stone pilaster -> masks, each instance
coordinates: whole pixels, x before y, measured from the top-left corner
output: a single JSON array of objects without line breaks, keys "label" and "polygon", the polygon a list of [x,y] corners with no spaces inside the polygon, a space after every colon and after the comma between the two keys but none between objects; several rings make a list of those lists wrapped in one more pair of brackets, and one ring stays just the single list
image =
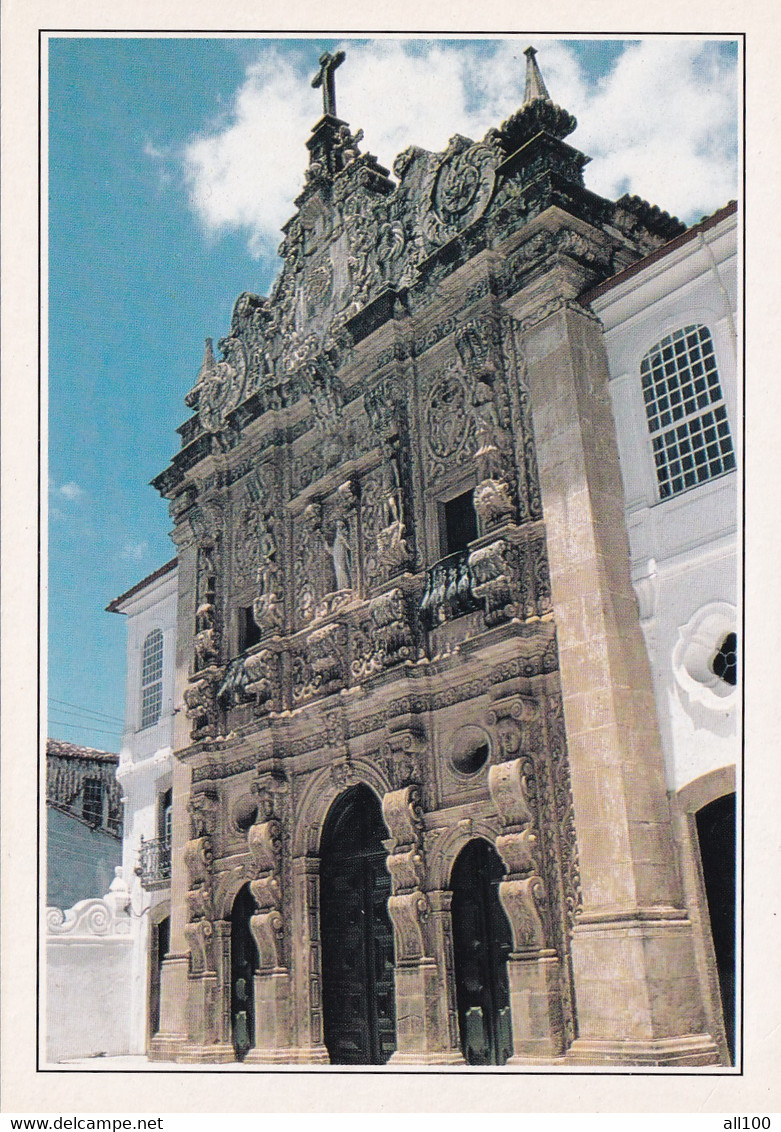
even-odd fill
[{"label": "stone pilaster", "polygon": [[394,930],[396,967],[395,972],[397,1049],[389,1061],[404,1064],[456,1063],[463,1060],[457,1047],[453,1048],[447,996],[448,977],[444,965],[445,956],[442,901],[433,902],[423,888],[426,871],[423,843],[423,828],[418,787],[411,785],[385,795],[383,799],[383,816],[390,832],[388,866],[393,885],[393,893],[388,901],[388,909]]},{"label": "stone pilaster", "polygon": [[323,1039],[322,980],[321,971],[321,949],[319,925],[319,858],[312,856],[299,856],[292,860],[292,924],[291,928],[292,968],[294,981],[293,990],[297,1028],[295,1048],[290,1050],[290,1060],[301,1063],[327,1063],[329,1058]]},{"label": "stone pilaster", "polygon": [[514,1050],[511,1063],[550,1059],[562,1053],[564,1041],[560,980],[560,960],[549,941],[550,929],[545,922],[548,903],[537,857],[537,849],[527,788],[526,771],[533,774],[533,766],[519,758],[490,767],[489,788],[504,829],[497,839],[496,847],[508,870],[506,877],[499,885],[499,897],[511,927],[514,949],[507,960]]},{"label": "stone pilaster", "polygon": [[532,299],[522,293],[506,304],[520,323],[517,346],[530,396],[558,641],[560,671],[584,907],[573,930],[572,953],[579,1035],[568,1054],[571,1059],[605,1063],[700,1064],[718,1060],[715,1044],[707,1032],[694,958],[691,925],[684,910],[673,841],[651,677],[631,581],[623,493],[600,327],[591,315],[561,297],[576,292],[577,282],[557,267]]},{"label": "stone pilaster", "polygon": [[248,840],[254,877],[249,886],[258,911],[250,918],[250,927],[258,952],[258,968],[254,978],[254,1044],[244,1059],[249,1063],[288,1062],[290,1058],[291,1038],[291,981],[284,954],[285,934],[282,910],[281,853],[281,826],[275,815],[272,798],[261,791],[259,820],[249,829]]}]

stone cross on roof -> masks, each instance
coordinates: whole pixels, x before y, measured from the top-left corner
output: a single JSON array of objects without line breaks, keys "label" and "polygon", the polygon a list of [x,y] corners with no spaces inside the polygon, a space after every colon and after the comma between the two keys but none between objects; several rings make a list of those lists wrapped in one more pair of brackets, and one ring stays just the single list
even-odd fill
[{"label": "stone cross on roof", "polygon": [[345,59],[345,51],[339,51],[333,55],[327,52],[323,53],[319,59],[320,69],[311,82],[313,88],[323,87],[323,108],[324,114],[336,117],[335,85],[334,72]]}]

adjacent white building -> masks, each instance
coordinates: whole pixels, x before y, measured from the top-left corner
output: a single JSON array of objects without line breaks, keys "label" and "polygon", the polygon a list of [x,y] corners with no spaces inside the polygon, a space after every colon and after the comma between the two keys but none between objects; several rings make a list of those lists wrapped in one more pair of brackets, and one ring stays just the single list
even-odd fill
[{"label": "adjacent white building", "polygon": [[150,1033],[158,1028],[159,966],[168,948],[168,920],[170,909],[170,833],[177,587],[176,558],[109,603],[108,611],[127,616],[127,663],[125,724],[117,773],[124,801],[123,874],[129,887],[133,942],[130,976],[129,1019],[130,1053],[145,1053]]},{"label": "adjacent white building", "polygon": [[[710,985],[714,1019],[720,1016],[716,968],[721,970],[727,1033],[732,1029],[731,990],[722,979],[730,958],[723,927],[731,897],[728,828],[734,807],[740,728],[740,696],[738,687],[739,581],[739,477],[736,471],[741,436],[736,323],[738,318],[737,205],[733,202],[609,280],[586,296],[602,322],[610,372],[610,387],[625,493],[632,573],[651,664],[670,796],[677,827],[682,872],[690,912],[696,920],[699,908],[710,908],[711,931],[701,924],[699,957],[703,977]],[[723,860],[720,880],[714,858]]]}]

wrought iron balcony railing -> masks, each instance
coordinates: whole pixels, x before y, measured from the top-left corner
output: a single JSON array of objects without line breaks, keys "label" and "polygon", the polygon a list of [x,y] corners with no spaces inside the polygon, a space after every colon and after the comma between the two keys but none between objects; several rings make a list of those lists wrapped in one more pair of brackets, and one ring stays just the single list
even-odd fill
[{"label": "wrought iron balcony railing", "polygon": [[428,569],[426,586],[420,606],[421,619],[427,628],[433,628],[437,625],[464,615],[480,608],[481,604],[473,595],[474,580],[469,565],[469,550],[465,548],[444,558]]},{"label": "wrought iron balcony railing", "polygon": [[147,890],[151,890],[169,887],[171,876],[171,850],[170,841],[167,837],[145,840],[142,836],[139,853],[139,864],[136,871],[140,877],[142,886]]}]

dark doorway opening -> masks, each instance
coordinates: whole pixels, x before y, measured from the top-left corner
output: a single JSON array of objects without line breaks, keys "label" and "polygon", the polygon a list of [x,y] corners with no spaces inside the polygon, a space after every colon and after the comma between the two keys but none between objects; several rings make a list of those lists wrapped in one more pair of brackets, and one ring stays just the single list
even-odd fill
[{"label": "dark doorway opening", "polygon": [[170,919],[166,917],[157,924],[152,924],[151,935],[150,960],[149,1028],[149,1039],[159,1032],[160,1026],[161,976],[163,962],[168,952],[170,944]]},{"label": "dark doorway opening", "polygon": [[393,933],[386,905],[392,889],[382,840],[388,837],[377,797],[366,787],[362,785],[351,788],[335,800],[326,819],[321,844],[320,885],[324,1039],[332,1064],[385,1064],[396,1047],[394,957]]},{"label": "dark doorway opening", "polygon": [[258,963],[257,948],[250,929],[250,920],[257,910],[248,885],[244,885],[236,895],[231,914],[231,1021],[232,1041],[237,1059],[242,1060],[254,1045],[254,976]]},{"label": "dark doorway opening", "polygon": [[696,814],[696,820],[702,866],[721,995],[726,1036],[733,1065],[735,1057],[735,979],[736,925],[736,802],[734,793],[717,799],[704,807]]},{"label": "dark doorway opening", "polygon": [[457,857],[452,874],[452,922],[457,1000],[462,1053],[469,1065],[504,1065],[513,1052],[510,1000],[506,961],[512,949],[511,929],[499,900],[498,887],[504,875],[503,865],[496,851],[484,840],[476,839],[469,842]]}]

